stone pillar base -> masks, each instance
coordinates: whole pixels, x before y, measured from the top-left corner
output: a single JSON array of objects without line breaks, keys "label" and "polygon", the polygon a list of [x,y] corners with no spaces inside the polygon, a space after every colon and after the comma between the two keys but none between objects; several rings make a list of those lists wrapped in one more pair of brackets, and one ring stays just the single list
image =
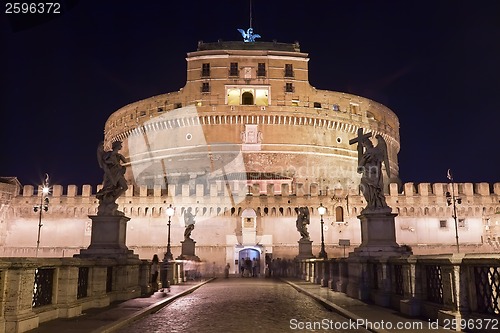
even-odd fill
[{"label": "stone pillar base", "polygon": [[402,247],[397,244],[395,233],[395,222],[394,218],[398,215],[393,213],[389,209],[371,210],[364,210],[358,217],[361,222],[361,234],[362,242],[360,246],[354,249],[354,251],[349,254],[349,257],[389,257],[396,256],[411,255],[411,251],[406,247]]},{"label": "stone pillar base", "polygon": [[201,261],[199,257],[195,255],[195,246],[196,242],[193,239],[189,238],[181,242],[182,248],[180,257],[175,258],[181,260],[186,260]]},{"label": "stone pillar base", "polygon": [[117,258],[138,259],[138,255],[135,255],[132,250],[129,250],[126,245],[126,225],[130,218],[123,216],[92,215],[88,217],[92,220],[92,224],[91,243],[87,249],[80,250],[80,254],[75,255],[75,257],[110,257]]},{"label": "stone pillar base", "polygon": [[312,253],[312,241],[302,239],[298,241],[299,245],[299,255],[295,259],[300,260],[314,258],[314,256]]}]

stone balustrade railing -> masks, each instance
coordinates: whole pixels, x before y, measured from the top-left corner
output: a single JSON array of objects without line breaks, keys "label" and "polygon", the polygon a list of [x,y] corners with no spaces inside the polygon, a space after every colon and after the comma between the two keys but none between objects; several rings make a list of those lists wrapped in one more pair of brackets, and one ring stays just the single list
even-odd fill
[{"label": "stone balustrade railing", "polygon": [[329,289],[382,306],[392,308],[411,317],[424,317],[431,320],[438,320],[441,325],[450,327],[451,323],[462,326],[462,330],[475,331],[482,325],[481,332],[496,332],[500,326],[500,254],[448,254],[444,255],[413,256],[397,258],[339,258],[326,260],[318,259],[301,260],[297,264],[297,277]]},{"label": "stone balustrade railing", "polygon": [[[122,260],[95,258],[0,258],[0,311],[0,333],[18,333],[27,331],[37,327],[43,322],[58,318],[68,318],[78,316],[86,309],[104,307],[115,301],[123,301],[149,293],[151,289],[150,282],[150,261],[136,259]],[[182,261],[171,262],[168,278],[172,285],[183,281]],[[162,278],[166,274],[162,265]]]}]

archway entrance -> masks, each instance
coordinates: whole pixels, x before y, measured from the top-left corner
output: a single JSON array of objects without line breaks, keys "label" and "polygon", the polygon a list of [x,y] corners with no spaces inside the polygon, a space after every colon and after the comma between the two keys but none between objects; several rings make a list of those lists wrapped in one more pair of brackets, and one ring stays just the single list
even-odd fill
[{"label": "archway entrance", "polygon": [[253,105],[254,103],[254,98],[252,93],[247,91],[242,94],[242,105]]},{"label": "archway entrance", "polygon": [[256,249],[252,248],[246,248],[239,251],[238,260],[238,271],[240,275],[246,277],[250,277],[255,276],[257,278],[260,273],[260,251]]}]

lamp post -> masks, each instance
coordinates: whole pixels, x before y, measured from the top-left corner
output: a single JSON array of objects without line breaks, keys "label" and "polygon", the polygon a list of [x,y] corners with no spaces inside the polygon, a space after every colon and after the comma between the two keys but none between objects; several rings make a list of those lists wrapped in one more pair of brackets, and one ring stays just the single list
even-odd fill
[{"label": "lamp post", "polygon": [[40,240],[41,230],[42,225],[43,227],[42,220],[42,211],[43,211],[47,212],[48,210],[49,202],[48,195],[50,191],[49,182],[49,177],[47,173],[45,179],[41,186],[42,188],[42,192],[40,196],[40,202],[39,204],[34,206],[33,208],[35,213],[39,212],[38,234],[37,235],[36,257],[38,256]]},{"label": "lamp post", "polygon": [[457,253],[460,253],[459,244],[458,225],[457,218],[456,203],[461,204],[461,198],[455,196],[454,187],[454,183],[452,174],[450,169],[448,169],[447,176],[449,180],[451,180],[452,189],[452,193],[450,195],[450,191],[446,192],[446,198],[448,207],[449,206],[453,204],[453,213],[452,217],[454,218],[455,231],[456,245],[457,249]]},{"label": "lamp post", "polygon": [[170,235],[171,221],[171,217],[174,215],[175,211],[171,204],[170,204],[168,208],[166,209],[166,213],[168,217],[168,233],[167,250],[164,257],[164,260],[173,260],[173,256],[171,252],[171,239]]},{"label": "lamp post", "polygon": [[326,212],[326,208],[320,204],[320,205],[318,208],[318,213],[320,214],[321,220],[320,219],[321,227],[321,250],[319,254],[319,258],[323,259],[327,259],[327,254],[325,250],[324,237],[324,225],[323,216]]},{"label": "lamp post", "polygon": [[174,215],[175,211],[171,204],[166,210],[166,214],[168,217],[168,224],[167,222],[168,230],[168,234],[167,249],[164,256],[160,272],[160,276],[162,284],[163,292],[167,288],[170,292],[170,278],[169,274],[171,262],[173,260],[173,256],[171,252],[170,232],[171,222],[171,217]]}]

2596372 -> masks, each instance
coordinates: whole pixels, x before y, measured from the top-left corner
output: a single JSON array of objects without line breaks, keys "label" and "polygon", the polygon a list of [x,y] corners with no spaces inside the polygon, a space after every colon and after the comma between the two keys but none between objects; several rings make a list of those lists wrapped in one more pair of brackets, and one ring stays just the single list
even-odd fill
[{"label": "2596372", "polygon": [[61,14],[61,4],[57,2],[35,2],[31,3],[21,2],[17,3],[17,2],[12,3],[8,1],[5,5],[5,14]]}]

